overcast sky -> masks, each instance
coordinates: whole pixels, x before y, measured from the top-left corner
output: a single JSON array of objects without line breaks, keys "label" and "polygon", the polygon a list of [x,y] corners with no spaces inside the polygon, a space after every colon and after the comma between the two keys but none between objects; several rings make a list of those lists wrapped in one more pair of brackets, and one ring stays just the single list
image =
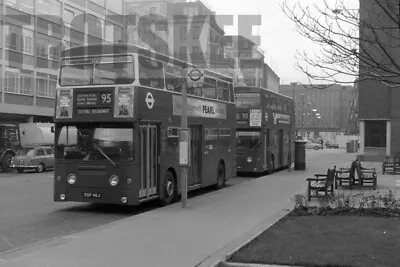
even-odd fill
[{"label": "overcast sky", "polygon": [[[301,51],[305,50],[318,52],[319,48],[308,40],[296,32],[295,24],[286,17],[281,8],[283,0],[204,0],[218,14],[225,14],[234,15],[235,26],[225,26],[226,34],[238,34],[237,25],[237,18],[238,14],[255,15],[260,14],[262,18],[261,26],[258,34],[257,29],[253,29],[253,35],[261,35],[261,47],[266,51],[267,62],[275,71],[281,79],[281,84],[287,84],[293,81],[304,83],[308,83],[307,76],[295,69],[294,65],[296,61],[295,57],[296,53],[296,49]],[[345,0],[345,4],[350,8],[358,8],[358,0]],[[323,3],[323,0],[301,0],[304,4],[316,2]],[[326,0],[330,3],[334,4],[338,0]]]}]

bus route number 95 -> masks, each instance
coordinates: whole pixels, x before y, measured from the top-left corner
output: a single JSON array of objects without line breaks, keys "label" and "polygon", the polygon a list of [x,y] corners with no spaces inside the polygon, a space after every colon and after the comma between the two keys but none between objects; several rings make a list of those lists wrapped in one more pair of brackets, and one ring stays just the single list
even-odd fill
[{"label": "bus route number 95", "polygon": [[102,93],[101,96],[101,100],[103,104],[110,104],[112,100],[112,96],[111,93]]}]

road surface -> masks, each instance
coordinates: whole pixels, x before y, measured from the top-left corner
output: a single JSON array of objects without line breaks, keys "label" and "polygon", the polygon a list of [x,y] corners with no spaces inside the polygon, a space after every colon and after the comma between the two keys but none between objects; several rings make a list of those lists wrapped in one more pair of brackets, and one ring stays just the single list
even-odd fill
[{"label": "road surface", "polygon": [[[160,207],[155,202],[146,204],[139,207],[129,207],[109,205],[99,205],[76,203],[53,203],[53,172],[45,172],[40,174],[34,173],[26,173],[22,174],[12,173],[0,173],[0,254],[4,252],[53,238],[67,235],[85,230],[144,212]],[[324,150],[319,151],[307,150],[307,161],[316,161],[319,157],[323,155],[334,158],[338,156],[337,154],[344,153],[337,150]],[[228,181],[228,186],[233,186],[249,179],[245,177],[233,178]],[[210,192],[210,190],[202,190],[191,194],[192,197]]]}]

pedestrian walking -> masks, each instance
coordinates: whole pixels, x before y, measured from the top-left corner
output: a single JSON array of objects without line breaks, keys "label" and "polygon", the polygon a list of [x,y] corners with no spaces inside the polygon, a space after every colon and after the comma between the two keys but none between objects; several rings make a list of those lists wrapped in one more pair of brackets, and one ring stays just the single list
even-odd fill
[{"label": "pedestrian walking", "polygon": [[355,185],[355,173],[357,172],[358,179],[360,179],[361,174],[360,173],[362,169],[364,169],[361,165],[361,163],[357,157],[351,164],[350,173],[351,184],[354,185]]},{"label": "pedestrian walking", "polygon": [[324,146],[324,142],[322,138],[321,139],[321,140],[322,150]]}]

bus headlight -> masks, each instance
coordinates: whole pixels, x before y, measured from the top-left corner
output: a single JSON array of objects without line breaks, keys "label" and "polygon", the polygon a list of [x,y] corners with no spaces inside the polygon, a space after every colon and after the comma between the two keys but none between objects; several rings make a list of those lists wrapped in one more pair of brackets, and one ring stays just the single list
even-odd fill
[{"label": "bus headlight", "polygon": [[68,183],[71,185],[75,184],[76,182],[76,175],[74,174],[70,174],[67,179]]},{"label": "bus headlight", "polygon": [[132,179],[130,178],[127,179],[127,184],[131,184],[132,183]]},{"label": "bus headlight", "polygon": [[60,200],[65,201],[66,197],[66,195],[64,194],[60,194]]},{"label": "bus headlight", "polygon": [[62,178],[60,177],[62,176],[57,176],[56,179],[57,182],[60,182]]},{"label": "bus headlight", "polygon": [[119,181],[119,180],[118,176],[114,175],[112,175],[109,180],[109,184],[114,187],[118,185]]},{"label": "bus headlight", "polygon": [[122,202],[120,203],[126,204],[128,200],[127,197],[121,197],[120,201]]},{"label": "bus headlight", "polygon": [[248,163],[251,163],[252,161],[252,157],[248,157],[247,160]]}]

